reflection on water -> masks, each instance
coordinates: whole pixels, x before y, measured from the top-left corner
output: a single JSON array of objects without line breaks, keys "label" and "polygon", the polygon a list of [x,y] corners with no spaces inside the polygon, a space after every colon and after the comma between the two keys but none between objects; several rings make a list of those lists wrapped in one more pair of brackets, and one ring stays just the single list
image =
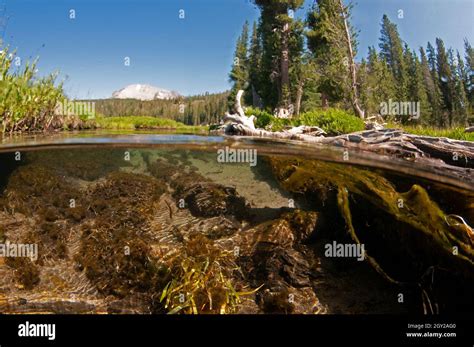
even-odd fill
[{"label": "reflection on water", "polygon": [[[431,168],[421,168],[405,163],[395,166],[385,158],[350,152],[350,160],[344,160],[343,149],[313,148],[263,140],[233,141],[219,137],[161,135],[95,136],[83,138],[51,138],[5,143],[0,158],[2,169],[0,180],[0,248],[7,256],[0,257],[0,312],[137,313],[403,313],[472,312],[474,283],[473,260],[474,193],[471,182],[457,180]],[[37,245],[37,257],[14,255],[11,250],[20,245]],[[247,149],[257,150],[257,165],[253,166],[246,160]],[[224,149],[227,155],[218,159],[218,153]]]}]

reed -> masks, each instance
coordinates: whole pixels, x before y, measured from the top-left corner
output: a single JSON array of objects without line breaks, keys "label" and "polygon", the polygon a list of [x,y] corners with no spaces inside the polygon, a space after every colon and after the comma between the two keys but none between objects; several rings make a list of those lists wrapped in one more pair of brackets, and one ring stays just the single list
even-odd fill
[{"label": "reed", "polygon": [[[41,77],[37,76],[37,59],[31,62],[26,62],[23,68],[14,71],[14,67],[15,51],[10,52],[9,48],[0,46],[0,113],[1,131],[10,133],[23,131],[46,130],[53,126],[58,127],[57,117],[54,112],[56,106],[58,102],[64,99],[62,83],[56,84],[57,74],[52,74],[45,77]],[[59,122],[60,126],[64,125]]]}]

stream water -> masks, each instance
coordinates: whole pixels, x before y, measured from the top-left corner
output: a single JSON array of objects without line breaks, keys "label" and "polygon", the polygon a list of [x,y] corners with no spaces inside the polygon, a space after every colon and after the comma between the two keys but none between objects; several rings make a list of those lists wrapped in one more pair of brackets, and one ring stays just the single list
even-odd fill
[{"label": "stream water", "polygon": [[474,273],[473,269],[474,181],[460,180],[436,168],[361,152],[348,152],[342,149],[259,139],[234,139],[208,136],[165,134],[109,134],[88,133],[31,137],[3,140],[0,153],[0,313],[299,313],[344,314],[378,313],[391,314],[459,312],[473,312]]}]

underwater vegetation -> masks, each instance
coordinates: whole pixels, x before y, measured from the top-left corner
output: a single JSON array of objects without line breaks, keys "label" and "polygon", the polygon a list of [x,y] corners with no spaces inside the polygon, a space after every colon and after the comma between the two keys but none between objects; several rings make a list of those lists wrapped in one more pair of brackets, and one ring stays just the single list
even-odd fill
[{"label": "underwater vegetation", "polygon": [[185,244],[180,255],[173,262],[170,268],[172,280],[163,289],[159,302],[164,304],[164,308],[170,313],[202,314],[203,313],[213,314],[236,313],[242,296],[253,294],[258,288],[251,291],[239,291],[234,286],[234,272],[239,272],[240,270],[234,259],[233,253],[229,251],[223,251],[215,246],[209,239],[201,234],[193,234]]},{"label": "underwater vegetation", "polygon": [[[436,183],[411,179],[367,168],[285,156],[265,156],[256,168],[237,166],[232,170],[240,177],[238,186],[223,183],[228,178],[211,153],[180,149],[159,150],[116,148],[77,149],[25,152],[24,160],[2,181],[6,182],[0,198],[0,242],[38,244],[38,258],[6,257],[0,264],[0,312],[194,314],[261,313],[433,313],[472,310],[473,268],[473,193]],[[324,251],[326,244],[335,242],[365,244],[365,262],[347,258],[327,258]],[[295,206],[273,207],[278,193],[284,202],[290,196]],[[396,302],[399,292],[407,296],[404,306]],[[130,153],[130,160],[124,160],[124,152]]]},{"label": "underwater vegetation", "polygon": [[[287,190],[299,193],[311,193],[319,185],[324,185],[329,189],[337,190],[337,204],[346,226],[347,231],[354,242],[369,244],[366,257],[371,266],[387,281],[404,286],[410,285],[421,287],[425,312],[438,313],[443,301],[453,299],[453,294],[462,298],[472,306],[472,286],[474,278],[474,233],[468,223],[472,224],[474,193],[456,192],[459,209],[466,212],[467,223],[461,216],[445,214],[424,188],[417,184],[412,184],[408,191],[398,192],[394,184],[376,172],[338,164],[331,164],[323,162],[270,158],[273,172]],[[451,287],[450,297],[441,298],[439,292]],[[434,276],[429,284],[423,283],[430,275]],[[446,282],[442,283],[443,277],[447,277]],[[431,299],[441,301],[432,303]],[[437,281],[433,281],[435,272]],[[465,290],[456,290],[464,286]]]}]

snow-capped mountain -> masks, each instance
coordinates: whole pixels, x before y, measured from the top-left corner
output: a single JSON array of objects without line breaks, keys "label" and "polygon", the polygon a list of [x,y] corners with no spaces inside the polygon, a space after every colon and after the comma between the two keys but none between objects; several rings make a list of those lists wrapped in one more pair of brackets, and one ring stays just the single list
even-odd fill
[{"label": "snow-capped mountain", "polygon": [[144,84],[133,84],[125,87],[117,91],[113,92],[112,98],[123,99],[153,100],[156,99],[172,99],[176,98],[180,96],[180,94],[176,92]]}]

